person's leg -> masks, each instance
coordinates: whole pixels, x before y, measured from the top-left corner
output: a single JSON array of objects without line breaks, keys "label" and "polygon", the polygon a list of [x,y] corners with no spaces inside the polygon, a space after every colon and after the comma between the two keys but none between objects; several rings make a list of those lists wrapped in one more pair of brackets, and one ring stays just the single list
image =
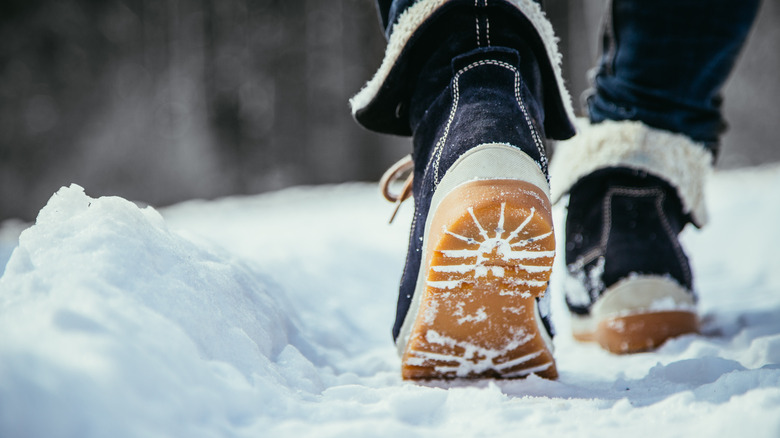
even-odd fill
[{"label": "person's leg", "polygon": [[595,77],[594,92],[588,99],[589,116],[593,124],[608,120],[638,120],[651,127],[684,135],[694,142],[703,144],[715,152],[719,137],[726,127],[721,110],[721,90],[736,61],[757,13],[760,0],[663,0],[655,1],[615,0],[610,2],[602,40],[602,57]]},{"label": "person's leg", "polygon": [[595,340],[614,353],[652,349],[671,337],[698,330],[693,280],[688,260],[678,241],[678,234],[689,221],[700,227],[707,221],[704,203],[704,180],[711,168],[725,123],[722,118],[720,93],[755,16],[759,1],[666,1],[615,0],[610,3],[603,41],[603,55],[594,80],[594,92],[588,99],[590,123],[575,140],[557,147],[552,171],[554,197],[570,193],[566,225],[566,259],[569,275],[565,288],[574,334],[578,339]]},{"label": "person's leg", "polygon": [[535,372],[546,377],[556,377],[544,305],[539,308],[550,274],[554,251],[544,137],[567,138],[573,134],[570,104],[563,88],[552,29],[536,3],[529,1],[475,0],[421,0],[413,2],[380,3],[380,10],[389,31],[388,48],[382,65],[373,79],[351,101],[356,119],[364,126],[377,131],[413,136],[413,192],[415,209],[406,264],[401,281],[394,336],[402,357],[403,377],[413,379],[490,376],[519,377]]}]

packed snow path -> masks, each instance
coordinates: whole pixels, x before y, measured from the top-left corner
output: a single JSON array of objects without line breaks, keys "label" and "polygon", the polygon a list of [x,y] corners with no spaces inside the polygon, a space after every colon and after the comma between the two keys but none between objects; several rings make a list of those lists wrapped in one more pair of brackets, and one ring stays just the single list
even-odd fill
[{"label": "packed snow path", "polygon": [[[391,207],[382,202],[371,184],[292,189],[262,196],[186,203],[156,211],[116,198],[91,199],[77,185],[58,191],[41,212],[35,225],[23,233],[0,281],[0,437],[181,437],[384,436],[388,437],[515,436],[637,437],[746,436],[753,438],[780,436],[780,261],[780,166],[718,173],[709,186],[711,223],[704,231],[685,230],[685,244],[692,257],[705,333],[673,340],[654,353],[615,357],[595,346],[575,343],[568,334],[568,320],[556,287],[562,266],[556,266],[552,285],[559,335],[555,341],[560,380],[548,381],[532,376],[525,380],[414,384],[400,381],[398,360],[389,333],[405,251],[410,205],[391,227],[386,224]],[[17,245],[11,223],[0,230],[0,261]]]}]

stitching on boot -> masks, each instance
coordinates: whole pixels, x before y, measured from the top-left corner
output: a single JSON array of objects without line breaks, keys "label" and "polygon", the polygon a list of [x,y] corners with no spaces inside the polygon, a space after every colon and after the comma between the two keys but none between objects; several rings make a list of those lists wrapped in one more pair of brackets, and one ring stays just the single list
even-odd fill
[{"label": "stitching on boot", "polygon": [[[478,13],[480,6],[480,0],[474,0],[475,16],[476,38],[477,47],[482,47],[482,40],[484,39],[487,47],[491,46],[490,40],[489,29],[489,18],[486,13]],[[480,16],[484,17],[485,23],[484,31],[483,33],[480,24]],[[483,0],[482,7],[484,11],[487,7],[487,0]]]},{"label": "stitching on boot", "polygon": [[[486,38],[487,46],[491,46],[490,37],[490,28],[489,17],[486,13],[485,18],[486,26],[486,30],[485,34]],[[487,8],[488,4],[488,0],[484,0],[484,7]]]},{"label": "stitching on boot", "polygon": [[479,14],[475,12],[478,9],[479,5],[478,6],[479,0],[474,0],[475,16],[476,38],[476,43],[478,47],[481,47],[480,38],[479,16]]},{"label": "stitching on boot", "polygon": [[460,76],[472,69],[480,66],[491,65],[506,68],[514,73],[514,92],[516,101],[520,108],[541,158],[541,167],[547,177],[547,160],[541,139],[528,113],[521,97],[520,88],[520,75],[518,70],[512,65],[502,61],[488,59],[477,61],[468,65],[457,72],[453,80],[453,100],[449,117],[445,130],[442,136],[436,144],[434,152],[431,156],[431,160],[435,160],[434,165],[434,189],[438,186],[440,179],[439,172],[441,153],[447,140],[451,125],[458,107],[460,95],[459,84]]}]

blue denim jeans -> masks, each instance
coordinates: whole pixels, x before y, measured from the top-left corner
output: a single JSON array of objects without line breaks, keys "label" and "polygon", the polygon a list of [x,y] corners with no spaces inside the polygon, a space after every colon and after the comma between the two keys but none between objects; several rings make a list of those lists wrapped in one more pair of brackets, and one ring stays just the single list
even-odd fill
[{"label": "blue denim jeans", "polygon": [[[603,35],[603,52],[594,80],[592,92],[587,100],[590,119],[595,123],[607,120],[638,120],[652,127],[683,134],[717,152],[718,140],[725,128],[721,107],[721,89],[733,67],[737,57],[756,16],[760,0],[612,0],[608,6]],[[381,20],[387,36],[391,33],[393,24],[404,10],[417,0],[377,0]]]},{"label": "blue denim jeans", "polygon": [[652,1],[612,0],[608,6],[602,41],[602,55],[593,84],[593,92],[588,99],[588,108],[591,121],[596,123],[606,120],[638,120],[652,127],[683,134],[717,152],[718,139],[726,127],[721,108],[721,90],[733,67],[755,18],[760,0],[656,0]]}]

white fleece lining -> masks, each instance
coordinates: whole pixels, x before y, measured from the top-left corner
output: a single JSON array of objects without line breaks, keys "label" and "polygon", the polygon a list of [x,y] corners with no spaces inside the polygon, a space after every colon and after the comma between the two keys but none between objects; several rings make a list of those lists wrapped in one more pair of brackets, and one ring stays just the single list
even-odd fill
[{"label": "white fleece lining", "polygon": [[685,213],[690,213],[693,221],[698,226],[704,226],[708,220],[704,194],[704,183],[712,170],[713,156],[709,150],[685,136],[649,127],[641,122],[631,121],[606,121],[598,124],[582,126],[578,122],[578,134],[573,139],[557,143],[550,166],[552,201],[558,202],[578,180],[597,170],[610,167],[625,167],[645,171],[668,182],[677,190]]},{"label": "white fleece lining", "polygon": [[[353,115],[372,101],[389,75],[406,44],[420,25],[449,0],[420,0],[403,12],[393,27],[382,63],[376,73],[356,95],[350,99]],[[551,24],[538,4],[531,0],[506,0],[524,14],[531,23],[542,40],[555,75],[559,91],[568,117],[573,121],[575,118],[570,95],[564,84],[561,68],[562,57],[558,50],[556,37]]]}]

